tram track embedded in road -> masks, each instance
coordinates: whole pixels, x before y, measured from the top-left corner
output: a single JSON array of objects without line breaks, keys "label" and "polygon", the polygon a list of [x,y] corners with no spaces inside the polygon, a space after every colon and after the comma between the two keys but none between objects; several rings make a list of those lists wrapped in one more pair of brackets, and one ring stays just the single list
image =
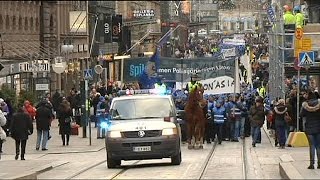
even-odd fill
[{"label": "tram track embedded in road", "polygon": [[[131,168],[128,166],[124,168],[120,171],[111,177],[110,180],[117,179],[117,177],[121,176],[123,174]],[[137,165],[138,163],[142,161],[143,160],[139,160],[130,165],[131,166]]]},{"label": "tram track embedded in road", "polygon": [[247,175],[248,171],[246,170],[248,170],[247,165],[248,164],[247,161],[246,141],[244,137],[242,140],[242,144],[241,148],[242,147],[241,151],[243,152],[241,153],[242,159],[242,167],[243,179],[247,179],[248,178]]},{"label": "tram track embedded in road", "polygon": [[[242,167],[242,176],[244,176],[240,179],[245,179],[249,178],[247,176],[248,172],[247,169],[247,157],[246,146],[245,139],[242,139],[241,151]],[[214,157],[216,148],[218,147],[217,144],[218,144],[217,141],[214,141],[214,144],[205,161],[201,169],[200,174],[198,179],[204,179],[204,177],[206,170],[207,169],[209,164],[210,164],[210,160]]]},{"label": "tram track embedded in road", "polygon": [[198,178],[199,180],[202,179],[203,176],[208,166],[210,161],[214,155],[214,152],[218,143],[216,142],[218,141],[214,141],[213,147],[211,149],[201,169],[199,178]]}]

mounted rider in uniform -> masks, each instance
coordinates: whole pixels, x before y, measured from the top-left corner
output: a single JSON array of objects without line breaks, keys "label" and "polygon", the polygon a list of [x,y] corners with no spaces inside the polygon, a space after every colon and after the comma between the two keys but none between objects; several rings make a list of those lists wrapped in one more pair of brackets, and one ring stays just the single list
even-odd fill
[{"label": "mounted rider in uniform", "polygon": [[200,81],[200,76],[197,74],[192,74],[191,79],[190,83],[189,81],[188,84],[186,86],[186,91],[187,89],[188,93],[190,93],[196,89],[196,88],[200,88],[201,90],[203,87],[203,86]]}]

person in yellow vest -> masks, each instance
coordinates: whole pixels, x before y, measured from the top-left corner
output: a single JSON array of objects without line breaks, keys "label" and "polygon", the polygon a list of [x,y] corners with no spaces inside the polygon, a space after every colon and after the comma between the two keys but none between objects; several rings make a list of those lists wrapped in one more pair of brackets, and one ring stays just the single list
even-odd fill
[{"label": "person in yellow vest", "polygon": [[202,84],[198,81],[200,81],[200,78],[198,74],[193,74],[191,77],[191,81],[187,83],[189,84],[186,85],[186,89],[189,93],[193,91],[197,88],[202,88]]},{"label": "person in yellow vest", "polygon": [[292,12],[291,9],[291,7],[287,5],[285,5],[283,6],[284,10],[284,16],[283,14],[284,22],[284,26],[285,30],[289,31],[293,31],[294,33],[295,27],[296,22],[295,17]]},{"label": "person in yellow vest", "polygon": [[303,28],[304,26],[305,21],[305,17],[304,14],[301,13],[301,9],[300,6],[296,6],[294,7],[295,19],[295,24],[296,28]]},{"label": "person in yellow vest", "polygon": [[266,90],[264,86],[263,86],[257,90],[260,90],[258,91],[259,95],[260,96],[264,98],[266,94]]}]

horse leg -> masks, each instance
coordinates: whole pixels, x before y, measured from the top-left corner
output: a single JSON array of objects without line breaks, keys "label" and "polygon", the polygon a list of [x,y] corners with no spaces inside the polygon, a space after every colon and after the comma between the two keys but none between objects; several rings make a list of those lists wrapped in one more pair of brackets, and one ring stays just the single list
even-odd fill
[{"label": "horse leg", "polygon": [[190,120],[189,119],[187,126],[188,124],[188,149],[193,149],[193,145],[194,147],[193,142],[193,125],[191,117]]},{"label": "horse leg", "polygon": [[200,130],[198,122],[195,126],[195,138],[196,142],[195,149],[199,149],[200,147],[201,142],[199,141],[201,141],[200,136],[200,131],[198,130]]},{"label": "horse leg", "polygon": [[202,126],[200,129],[200,147],[198,148],[203,149],[203,142],[205,134],[205,125],[204,124],[200,125]]}]

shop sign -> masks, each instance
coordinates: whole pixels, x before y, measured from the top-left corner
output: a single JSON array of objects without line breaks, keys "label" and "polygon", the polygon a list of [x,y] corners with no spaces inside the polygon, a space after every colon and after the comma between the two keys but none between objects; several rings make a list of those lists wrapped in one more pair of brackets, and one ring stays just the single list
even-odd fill
[{"label": "shop sign", "polygon": [[43,91],[45,91],[49,90],[49,84],[36,84],[36,90]]},{"label": "shop sign", "polygon": [[10,74],[13,74],[27,72],[50,72],[50,63],[33,63],[25,62],[23,63],[11,64],[10,70]]},{"label": "shop sign", "polygon": [[134,10],[133,12],[133,16],[136,17],[154,17],[155,15],[155,11],[152,9],[147,9],[145,10]]}]

